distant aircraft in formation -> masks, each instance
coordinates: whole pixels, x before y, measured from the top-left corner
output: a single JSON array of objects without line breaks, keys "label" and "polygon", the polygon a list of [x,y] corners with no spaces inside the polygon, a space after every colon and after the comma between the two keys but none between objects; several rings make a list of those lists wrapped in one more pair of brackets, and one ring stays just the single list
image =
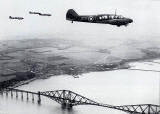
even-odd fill
[{"label": "distant aircraft in formation", "polygon": [[115,25],[119,27],[123,25],[126,26],[130,23],[134,22],[133,21],[132,19],[124,17],[121,15],[116,15],[116,11],[115,14],[108,14],[92,15],[78,15],[73,9],[69,9],[66,14],[66,20],[68,20],[72,22],[73,24],[73,21],[82,22],[94,23],[107,24]]},{"label": "distant aircraft in formation", "polygon": [[13,19],[22,20],[25,18],[21,17],[15,17],[9,16],[9,19]]},{"label": "distant aircraft in formation", "polygon": [[40,13],[38,12],[33,12],[29,11],[29,14],[36,14],[40,15]]},{"label": "distant aircraft in formation", "polygon": [[[37,14],[41,16],[51,16],[51,14],[44,14],[37,12],[33,12],[29,11],[29,14]],[[21,17],[15,17],[9,16],[9,19],[13,19],[22,20],[25,18]]]},{"label": "distant aircraft in formation", "polygon": [[51,14],[43,14],[39,12],[33,12],[29,11],[29,14],[37,14],[41,16],[51,16]]},{"label": "distant aircraft in formation", "polygon": [[38,15],[43,16],[51,16],[51,14],[43,14],[41,13]]}]

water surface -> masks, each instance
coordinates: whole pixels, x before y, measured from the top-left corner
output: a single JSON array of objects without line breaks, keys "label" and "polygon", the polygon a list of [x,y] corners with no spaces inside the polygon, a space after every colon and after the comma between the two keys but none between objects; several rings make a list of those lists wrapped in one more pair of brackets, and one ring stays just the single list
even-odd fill
[{"label": "water surface", "polygon": [[[60,89],[64,89],[71,90],[93,100],[98,102],[103,103],[114,105],[140,104],[159,104],[159,86],[160,74],[155,72],[134,71],[128,70],[117,70],[113,71],[99,72],[94,72],[81,75],[80,78],[74,78],[71,76],[67,75],[55,76],[48,79],[43,79],[37,80],[28,84],[29,85],[23,85],[17,89],[22,89],[32,91],[52,91]],[[61,109],[61,106],[56,102],[42,96],[42,104],[40,105],[37,104],[36,101],[33,103],[30,98],[28,102],[26,101],[25,96],[23,102],[19,96],[18,100],[15,98],[11,99],[9,95],[8,99],[4,96],[0,98],[0,114],[14,114],[52,114],[109,114],[124,114],[124,112],[114,110],[102,107],[92,106],[86,105],[73,107],[73,110],[67,110]],[[160,65],[154,63],[142,62],[137,63],[132,63],[132,68],[138,68],[149,69],[154,68],[157,70],[159,69]]]}]

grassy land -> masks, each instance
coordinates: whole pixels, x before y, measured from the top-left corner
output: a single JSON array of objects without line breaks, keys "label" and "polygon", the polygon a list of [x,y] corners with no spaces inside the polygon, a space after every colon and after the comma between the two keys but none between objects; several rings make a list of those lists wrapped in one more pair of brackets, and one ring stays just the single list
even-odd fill
[{"label": "grassy land", "polygon": [[51,75],[58,75],[62,74],[77,75],[83,73],[97,71],[104,71],[123,68],[128,68],[127,62],[133,61],[156,58],[160,56],[160,45],[150,45],[149,43],[143,42],[130,41],[123,44],[121,43],[115,46],[97,47],[89,46],[85,45],[81,42],[74,41],[70,40],[56,39],[29,39],[27,40],[20,40],[0,41],[0,74],[1,72],[0,78],[0,82],[2,82],[13,79],[27,79],[25,76],[28,71],[33,71],[36,75],[38,77],[44,78]]}]

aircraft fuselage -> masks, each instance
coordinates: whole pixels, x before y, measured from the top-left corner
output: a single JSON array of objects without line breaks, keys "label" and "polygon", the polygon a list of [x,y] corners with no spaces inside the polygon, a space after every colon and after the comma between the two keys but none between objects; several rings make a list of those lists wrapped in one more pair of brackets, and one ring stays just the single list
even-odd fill
[{"label": "aircraft fuselage", "polygon": [[66,15],[66,19],[73,22],[73,21],[82,22],[94,23],[107,24],[115,25],[119,26],[126,25],[124,26],[128,25],[128,24],[133,22],[133,20],[129,18],[126,18],[120,15],[110,14],[93,15],[78,15],[74,10],[70,9],[70,11],[69,9]]},{"label": "aircraft fuselage", "polygon": [[51,14],[43,14],[41,13],[38,15],[43,16],[51,16]]},{"label": "aircraft fuselage", "polygon": [[31,12],[30,10],[29,14],[38,14],[40,16],[51,16],[51,14],[45,14],[38,12]]},{"label": "aircraft fuselage", "polygon": [[134,22],[132,20],[128,18],[123,18],[125,17],[121,18],[116,18],[119,16],[114,17],[116,16],[111,15],[107,14],[109,15],[99,15],[85,16],[80,16],[76,19],[71,21],[87,22],[91,23],[95,23],[108,24],[120,26],[123,25],[127,25],[129,23]]},{"label": "aircraft fuselage", "polygon": [[13,19],[22,20],[25,18],[21,17],[15,17],[9,16],[9,19]]},{"label": "aircraft fuselage", "polygon": [[40,13],[38,12],[31,12],[30,10],[29,14],[36,14],[40,15]]}]

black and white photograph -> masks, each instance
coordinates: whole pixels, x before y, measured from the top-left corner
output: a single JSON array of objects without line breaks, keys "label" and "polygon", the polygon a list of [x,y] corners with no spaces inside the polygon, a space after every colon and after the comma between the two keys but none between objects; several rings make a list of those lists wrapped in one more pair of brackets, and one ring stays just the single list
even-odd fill
[{"label": "black and white photograph", "polygon": [[0,5],[0,114],[160,114],[160,13],[160,0],[1,0]]}]

